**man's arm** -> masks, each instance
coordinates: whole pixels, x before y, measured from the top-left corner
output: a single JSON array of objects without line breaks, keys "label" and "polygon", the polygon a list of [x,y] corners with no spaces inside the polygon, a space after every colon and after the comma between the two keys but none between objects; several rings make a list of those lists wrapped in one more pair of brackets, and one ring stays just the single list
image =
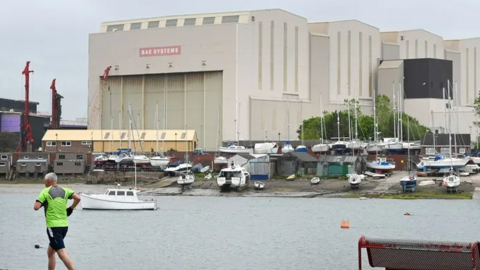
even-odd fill
[{"label": "man's arm", "polygon": [[40,209],[42,207],[45,200],[44,191],[42,191],[34,204],[34,210],[36,211]]},{"label": "man's arm", "polygon": [[78,204],[80,203],[81,199],[81,198],[78,194],[74,193],[73,193],[71,197],[74,201],[70,207],[71,209],[75,209]]}]

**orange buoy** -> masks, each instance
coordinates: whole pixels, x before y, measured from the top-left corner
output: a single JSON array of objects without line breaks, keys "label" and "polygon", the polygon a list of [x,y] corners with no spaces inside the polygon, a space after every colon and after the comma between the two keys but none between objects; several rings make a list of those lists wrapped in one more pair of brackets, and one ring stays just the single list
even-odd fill
[{"label": "orange buoy", "polygon": [[350,222],[348,220],[344,219],[344,221],[343,219],[341,223],[341,227],[342,229],[346,229],[350,228]]}]

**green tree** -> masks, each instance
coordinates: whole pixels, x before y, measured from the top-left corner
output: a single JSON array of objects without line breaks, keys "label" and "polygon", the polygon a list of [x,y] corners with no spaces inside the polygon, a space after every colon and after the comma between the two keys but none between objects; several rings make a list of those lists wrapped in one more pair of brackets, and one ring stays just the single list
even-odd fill
[{"label": "green tree", "polygon": [[[479,90],[479,95],[477,95],[477,96],[474,100],[473,106],[475,111],[475,115],[477,116],[477,119],[480,115],[480,92]],[[474,124],[480,127],[480,121],[474,121]]]},{"label": "green tree", "polygon": [[19,135],[18,133],[4,132],[0,132],[0,152],[11,152],[15,151],[17,144],[18,146],[19,139]]}]

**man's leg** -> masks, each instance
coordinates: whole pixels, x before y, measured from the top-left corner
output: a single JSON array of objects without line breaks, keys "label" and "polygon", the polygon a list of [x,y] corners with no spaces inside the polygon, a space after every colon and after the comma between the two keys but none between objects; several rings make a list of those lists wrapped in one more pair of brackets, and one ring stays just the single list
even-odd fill
[{"label": "man's leg", "polygon": [[76,270],[75,266],[73,261],[69,256],[66,249],[65,248],[61,248],[63,249],[57,250],[57,253],[59,257],[63,262],[67,268],[69,270]]},{"label": "man's leg", "polygon": [[55,256],[55,252],[53,248],[49,245],[48,248],[47,252],[48,258],[48,270],[55,270],[56,262]]}]

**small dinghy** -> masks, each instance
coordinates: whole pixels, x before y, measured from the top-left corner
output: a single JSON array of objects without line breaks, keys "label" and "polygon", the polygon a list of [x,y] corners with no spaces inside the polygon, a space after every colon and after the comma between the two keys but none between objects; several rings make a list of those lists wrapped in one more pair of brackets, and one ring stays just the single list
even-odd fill
[{"label": "small dinghy", "polygon": [[263,190],[265,186],[265,183],[257,181],[255,182],[254,183],[255,189],[258,190]]},{"label": "small dinghy", "polygon": [[311,185],[318,185],[320,183],[320,179],[319,177],[315,177],[310,180]]}]

